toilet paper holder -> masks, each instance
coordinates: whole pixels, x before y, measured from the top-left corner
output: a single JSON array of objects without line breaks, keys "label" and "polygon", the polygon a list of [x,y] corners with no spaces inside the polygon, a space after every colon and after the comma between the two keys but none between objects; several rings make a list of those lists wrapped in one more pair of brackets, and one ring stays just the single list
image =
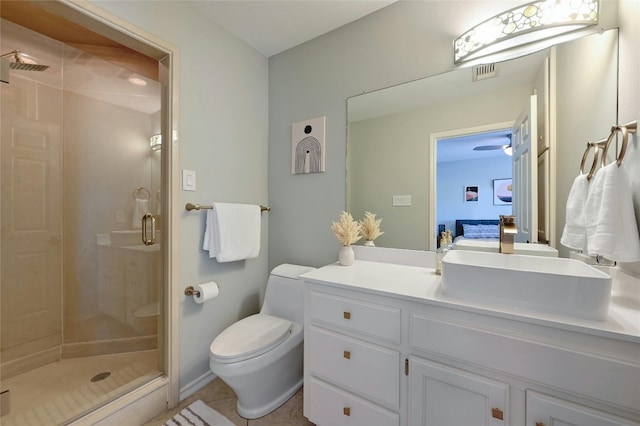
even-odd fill
[{"label": "toilet paper holder", "polygon": [[194,286],[188,286],[185,290],[184,292],[186,296],[194,296],[198,297],[200,296],[200,292],[195,289]]}]

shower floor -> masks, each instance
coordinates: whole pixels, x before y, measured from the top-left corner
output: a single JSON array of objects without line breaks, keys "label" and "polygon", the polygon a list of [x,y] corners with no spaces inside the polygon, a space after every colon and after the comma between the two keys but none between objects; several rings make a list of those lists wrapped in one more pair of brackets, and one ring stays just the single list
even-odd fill
[{"label": "shower floor", "polygon": [[[158,355],[156,350],[88,357],[65,359],[40,367],[28,372],[2,381],[1,390],[10,389],[10,413],[0,418],[0,422],[3,426],[24,425],[49,425],[62,423],[112,399],[117,396],[135,388],[160,374],[158,367]],[[92,382],[92,377],[105,372],[111,373],[106,379]]]}]

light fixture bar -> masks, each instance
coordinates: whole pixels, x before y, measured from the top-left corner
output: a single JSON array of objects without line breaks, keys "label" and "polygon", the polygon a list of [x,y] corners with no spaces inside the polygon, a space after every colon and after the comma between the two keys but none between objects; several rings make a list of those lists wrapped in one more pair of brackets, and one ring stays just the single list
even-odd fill
[{"label": "light fixture bar", "polygon": [[599,0],[537,0],[499,14],[475,26],[463,34],[454,41],[454,63],[459,63],[481,57],[517,46],[541,40],[586,27],[597,24],[599,15]]}]

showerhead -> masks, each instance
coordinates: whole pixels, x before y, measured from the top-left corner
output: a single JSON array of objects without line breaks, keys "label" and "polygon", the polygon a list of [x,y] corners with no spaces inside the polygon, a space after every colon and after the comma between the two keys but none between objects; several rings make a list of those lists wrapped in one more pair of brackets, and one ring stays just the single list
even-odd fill
[{"label": "showerhead", "polygon": [[13,69],[17,70],[36,71],[43,71],[45,70],[50,67],[46,65],[35,64],[31,64],[23,62],[10,62],[10,68]]},{"label": "showerhead", "polygon": [[5,54],[1,55],[0,54],[0,58],[11,57],[9,65],[10,69],[30,71],[43,71],[50,67],[47,65],[38,64],[26,55],[16,50],[15,50]]}]

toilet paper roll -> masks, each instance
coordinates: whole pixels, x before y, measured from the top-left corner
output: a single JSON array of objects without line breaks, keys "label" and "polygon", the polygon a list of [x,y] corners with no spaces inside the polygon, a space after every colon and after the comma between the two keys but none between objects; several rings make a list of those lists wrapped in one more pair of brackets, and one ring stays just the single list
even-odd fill
[{"label": "toilet paper roll", "polygon": [[216,282],[212,281],[194,286],[194,289],[199,293],[192,296],[196,303],[201,304],[218,296],[219,292],[219,288]]}]

